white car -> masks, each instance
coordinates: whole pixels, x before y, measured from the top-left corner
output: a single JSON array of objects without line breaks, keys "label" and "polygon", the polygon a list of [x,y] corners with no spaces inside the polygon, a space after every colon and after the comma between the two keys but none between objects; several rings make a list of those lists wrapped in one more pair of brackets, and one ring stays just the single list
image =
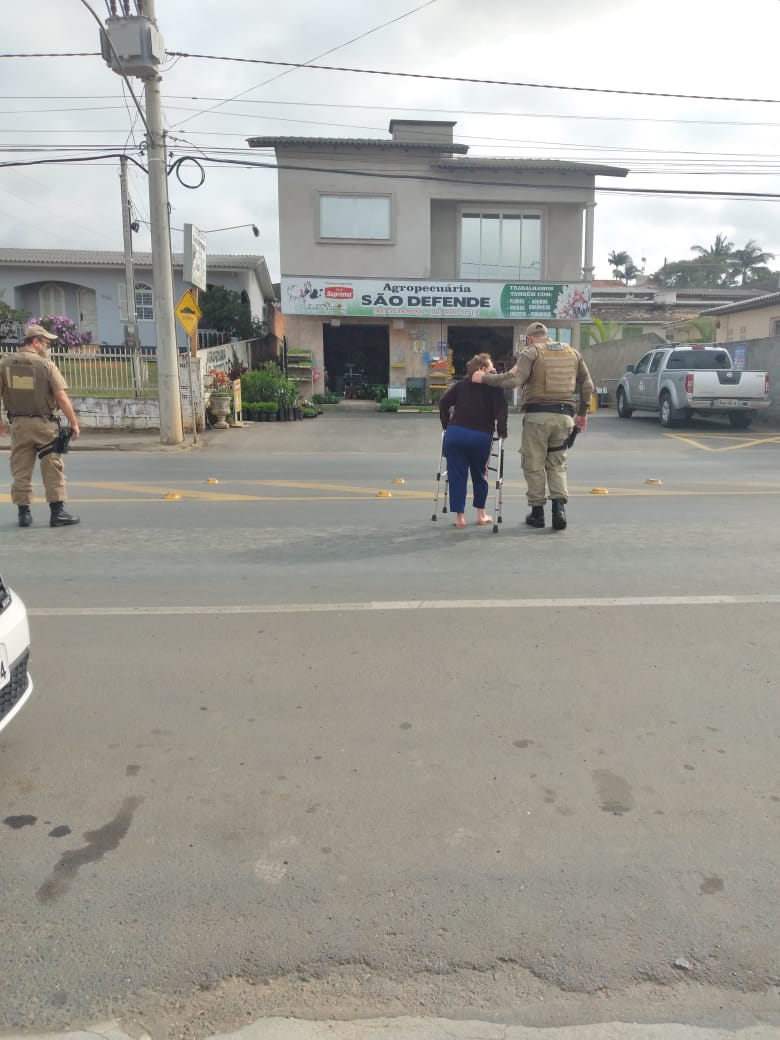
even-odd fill
[{"label": "white car", "polygon": [[23,602],[0,578],[0,732],[9,723],[32,693],[33,685],[28,669],[30,650],[30,637],[27,613]]}]

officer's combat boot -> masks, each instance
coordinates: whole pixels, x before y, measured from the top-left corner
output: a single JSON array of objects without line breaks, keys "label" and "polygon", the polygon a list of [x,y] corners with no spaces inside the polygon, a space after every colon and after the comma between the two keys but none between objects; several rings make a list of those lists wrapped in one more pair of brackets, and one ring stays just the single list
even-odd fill
[{"label": "officer's combat boot", "polygon": [[28,505],[18,505],[18,526],[23,527],[29,527],[32,523],[32,516],[30,508]]},{"label": "officer's combat boot", "polygon": [[564,500],[558,499],[552,499],[552,527],[556,530],[564,530],[567,526],[567,521],[565,511],[565,504]]},{"label": "officer's combat boot", "polygon": [[545,524],[544,507],[537,505],[531,507],[531,511],[527,515],[525,521],[527,525],[537,528],[544,528]]},{"label": "officer's combat boot", "polygon": [[50,527],[58,527],[79,524],[80,518],[65,511],[63,502],[54,502],[50,504]]}]

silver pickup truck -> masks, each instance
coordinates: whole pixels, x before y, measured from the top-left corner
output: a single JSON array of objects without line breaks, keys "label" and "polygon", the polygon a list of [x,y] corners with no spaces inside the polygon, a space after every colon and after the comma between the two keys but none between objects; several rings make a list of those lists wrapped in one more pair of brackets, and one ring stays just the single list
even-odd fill
[{"label": "silver pickup truck", "polygon": [[636,409],[657,412],[663,427],[669,427],[688,420],[694,415],[727,415],[732,426],[742,429],[749,428],[757,410],[769,407],[769,373],[735,369],[729,352],[723,346],[690,344],[683,346],[666,346],[655,348],[644,355],[637,364],[628,366],[616,389],[617,413],[622,418],[629,418]]}]

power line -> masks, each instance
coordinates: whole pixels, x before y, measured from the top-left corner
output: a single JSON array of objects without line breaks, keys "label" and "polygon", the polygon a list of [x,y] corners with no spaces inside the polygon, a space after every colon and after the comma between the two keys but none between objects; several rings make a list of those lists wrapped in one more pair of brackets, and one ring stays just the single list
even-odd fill
[{"label": "power line", "polygon": [[[497,181],[461,176],[456,178],[433,174],[406,174],[396,171],[374,171],[365,169],[320,167],[307,165],[294,165],[223,157],[204,153],[198,158],[187,154],[174,162],[172,169],[187,160],[202,168],[204,164],[209,168],[231,167],[237,169],[288,170],[299,172],[326,173],[330,175],[361,176],[366,178],[420,181],[482,187],[497,187]],[[596,194],[622,195],[640,197],[703,198],[730,199],[745,201],[780,201],[780,193],[727,190],[668,188],[626,188],[596,185],[592,188]],[[80,162],[96,164],[98,160],[119,159],[122,152],[94,156],[24,160],[0,162],[0,169],[19,168],[43,165],[64,165]],[[502,180],[499,186],[513,189],[534,190],[553,190],[557,192],[578,192],[589,186],[573,184],[554,186],[520,181]],[[146,167],[129,155],[129,160],[146,173]]]},{"label": "power line", "polygon": [[[369,36],[394,23],[402,20],[439,1],[437,0],[425,0],[425,2],[417,7],[358,35],[347,41],[329,49],[303,63],[292,64],[288,70],[270,78],[262,83],[256,85],[241,92],[211,108],[204,110],[201,114],[206,114],[217,109],[222,105],[238,99],[249,93],[266,85],[288,74],[295,68],[314,67],[311,63]],[[181,126],[197,116],[193,115],[171,127]],[[171,51],[172,56],[181,57],[185,55],[176,55]]]},{"label": "power line", "polygon": [[300,68],[370,75],[499,86],[595,93],[641,97],[667,98],[689,100],[703,100],[747,103],[780,104],[780,99],[754,98],[642,91],[625,89],[573,86],[458,76],[452,76],[350,67],[341,67],[265,59],[256,59],[171,51],[166,51],[167,56],[287,67],[293,69]]},{"label": "power line", "polygon": [[[285,67],[291,70],[306,69],[378,76],[419,79],[444,82],[468,83],[482,85],[520,87],[534,89],[554,90],[624,96],[764,104],[780,104],[780,99],[752,97],[690,94],[671,92],[644,91],[615,88],[591,87],[492,79],[476,77],[453,76],[340,66],[319,65],[312,62],[294,62],[165,50],[168,58],[186,58]],[[0,59],[46,58],[59,57],[102,57],[98,52],[73,52],[37,53],[0,53]],[[225,103],[240,99],[241,93],[225,100]],[[266,84],[262,83],[248,89],[244,94]],[[202,114],[212,111],[206,108]]]}]

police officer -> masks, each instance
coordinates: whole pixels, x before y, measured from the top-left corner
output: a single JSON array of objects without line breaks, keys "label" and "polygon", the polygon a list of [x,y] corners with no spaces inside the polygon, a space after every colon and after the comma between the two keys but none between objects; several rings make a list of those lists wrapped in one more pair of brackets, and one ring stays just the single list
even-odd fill
[{"label": "police officer", "polygon": [[[78,421],[67,393],[67,383],[56,365],[48,356],[50,342],[58,338],[39,325],[30,325],[25,330],[23,344],[17,352],[0,357],[0,394],[11,425],[10,467],[12,476],[11,499],[18,509],[18,523],[20,527],[29,527],[32,523],[31,504],[33,495],[32,478],[37,454],[40,461],[41,476],[50,508],[50,527],[61,527],[79,523],[79,518],[65,511],[64,504],[66,499],[63,461],[61,451],[51,449],[60,433],[58,418],[61,411],[70,425],[73,439],[78,438],[80,431]],[[5,435],[9,429],[0,412],[0,434]]]},{"label": "police officer", "polygon": [[547,500],[547,489],[552,503],[552,526],[556,531],[567,527],[565,507],[568,499],[566,443],[576,425],[580,432],[586,429],[588,408],[593,390],[593,382],[581,354],[569,345],[551,340],[546,325],[535,321],[526,330],[526,346],[509,372],[501,374],[487,374],[478,369],[471,378],[475,381],[505,388],[522,387],[521,409],[524,414],[520,453],[530,509],[525,522],[533,528],[543,528],[545,524],[544,506]]}]

